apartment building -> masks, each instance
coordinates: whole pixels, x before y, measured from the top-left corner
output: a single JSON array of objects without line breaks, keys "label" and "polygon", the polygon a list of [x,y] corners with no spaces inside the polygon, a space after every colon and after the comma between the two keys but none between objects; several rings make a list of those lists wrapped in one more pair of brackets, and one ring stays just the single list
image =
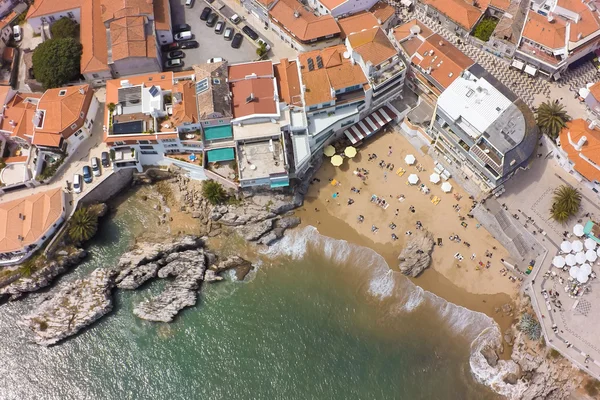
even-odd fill
[{"label": "apartment building", "polygon": [[308,3],[313,9],[321,15],[330,15],[336,18],[353,14],[363,11],[368,10],[374,6],[379,0],[309,0]]},{"label": "apartment building", "polygon": [[475,64],[456,78],[439,97],[431,127],[431,133],[435,140],[432,153],[444,166],[478,185],[484,193],[494,190],[516,173],[518,169],[526,165],[537,144],[538,130],[533,113],[521,100],[479,65]]},{"label": "apartment building", "polygon": [[557,160],[562,167],[579,181],[586,185],[596,193],[600,193],[600,129],[595,122],[589,123],[582,119],[577,119],[567,122],[566,126],[561,132],[559,138],[559,147]]}]

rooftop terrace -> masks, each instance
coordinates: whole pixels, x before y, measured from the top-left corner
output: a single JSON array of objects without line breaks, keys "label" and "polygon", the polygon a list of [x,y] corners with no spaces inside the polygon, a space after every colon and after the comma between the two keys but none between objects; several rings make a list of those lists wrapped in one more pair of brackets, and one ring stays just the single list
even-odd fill
[{"label": "rooftop terrace", "polygon": [[283,147],[279,140],[270,139],[264,141],[251,143],[241,144],[238,147],[240,179],[247,180],[264,178],[274,174],[279,174],[286,173],[283,150]]}]

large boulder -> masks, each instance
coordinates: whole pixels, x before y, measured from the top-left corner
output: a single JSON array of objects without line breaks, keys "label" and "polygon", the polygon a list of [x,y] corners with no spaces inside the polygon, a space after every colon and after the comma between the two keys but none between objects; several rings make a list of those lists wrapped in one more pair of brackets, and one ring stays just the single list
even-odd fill
[{"label": "large boulder", "polygon": [[399,260],[399,267],[402,273],[409,276],[416,277],[426,268],[431,264],[431,252],[433,251],[434,243],[433,237],[430,232],[423,230],[417,230],[408,240],[405,247],[401,252],[398,258]]},{"label": "large boulder", "polygon": [[495,350],[492,346],[488,345],[483,347],[480,352],[484,357],[487,362],[491,367],[495,367],[498,363],[499,357]]},{"label": "large boulder", "polygon": [[149,280],[156,277],[160,266],[157,262],[152,262],[144,265],[141,265],[134,269],[119,282],[117,286],[119,289],[123,289],[132,290],[136,289]]},{"label": "large boulder", "polygon": [[256,241],[261,237],[268,232],[272,230],[274,224],[273,219],[269,219],[262,221],[255,224],[247,225],[239,229],[241,233],[246,240],[251,241]]}]

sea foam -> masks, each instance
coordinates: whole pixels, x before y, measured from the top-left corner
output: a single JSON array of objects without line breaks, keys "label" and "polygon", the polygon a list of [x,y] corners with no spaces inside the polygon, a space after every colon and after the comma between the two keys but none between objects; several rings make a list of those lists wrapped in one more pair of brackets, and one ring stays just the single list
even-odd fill
[{"label": "sea foam", "polygon": [[298,260],[306,256],[309,251],[315,251],[333,264],[352,264],[368,277],[368,294],[376,299],[383,300],[394,297],[400,302],[395,309],[405,313],[411,313],[425,303],[438,315],[453,332],[471,341],[471,348],[469,362],[472,374],[477,381],[490,387],[498,393],[512,399],[518,399],[525,388],[525,384],[520,382],[516,385],[507,384],[502,380],[508,373],[515,372],[513,362],[501,360],[496,367],[491,367],[481,353],[481,349],[488,344],[495,346],[501,343],[502,339],[500,329],[496,322],[486,315],[449,302],[433,293],[424,290],[399,273],[391,270],[383,257],[371,249],[321,235],[314,226],[307,227],[290,231],[278,242],[265,251],[266,256],[275,257],[283,256]]}]

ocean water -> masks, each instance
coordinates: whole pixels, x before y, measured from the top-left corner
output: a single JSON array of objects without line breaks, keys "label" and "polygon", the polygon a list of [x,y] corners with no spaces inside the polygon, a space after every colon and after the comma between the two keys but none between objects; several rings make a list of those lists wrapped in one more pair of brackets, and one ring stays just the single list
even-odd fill
[{"label": "ocean water", "polygon": [[[370,250],[320,236],[314,228],[308,227],[295,232],[269,251],[261,266],[242,283],[232,280],[205,286],[197,306],[186,310],[171,324],[154,324],[137,319],[132,313],[133,306],[162,287],[164,283],[156,282],[134,292],[118,291],[113,312],[79,335],[51,348],[43,348],[29,342],[26,332],[17,323],[19,316],[32,309],[39,300],[38,294],[0,308],[0,399],[374,399],[429,400],[466,399],[489,400],[501,398],[475,380],[471,344],[494,326],[488,317],[453,305],[422,290],[400,275],[391,273],[381,258]],[[85,263],[61,279],[58,285],[85,275],[95,268],[112,265],[133,241],[136,233],[150,225],[152,216],[131,199],[120,203],[119,211],[102,223],[100,233],[89,246],[90,256]]]}]

